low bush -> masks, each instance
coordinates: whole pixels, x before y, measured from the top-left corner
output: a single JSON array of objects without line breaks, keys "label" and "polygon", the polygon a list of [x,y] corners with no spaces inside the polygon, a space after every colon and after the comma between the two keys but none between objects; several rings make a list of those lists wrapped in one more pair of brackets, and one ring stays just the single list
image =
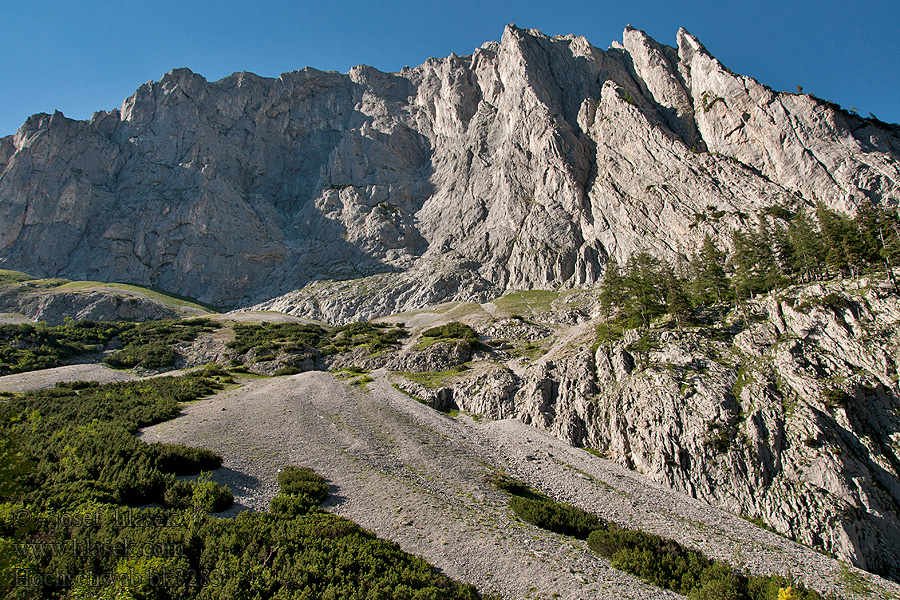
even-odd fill
[{"label": "low bush", "polygon": [[[404,552],[394,543],[383,541],[348,520],[315,509],[327,496],[326,481],[309,469],[289,467],[279,476],[282,491],[272,503],[272,513],[243,512],[233,519],[210,518],[205,512],[225,510],[234,500],[229,490],[202,476],[197,482],[181,481],[159,468],[176,471],[219,462],[219,457],[209,451],[182,446],[150,445],[133,436],[139,426],[173,417],[178,411],[178,401],[194,400],[222,385],[202,371],[185,376],[106,385],[68,385],[11,397],[0,404],[0,543],[4,550],[0,565],[0,597],[21,600],[63,598],[141,598],[147,600],[196,599],[247,600],[254,598],[369,598],[475,600],[480,597],[473,587],[450,580],[423,560]],[[6,576],[13,573],[28,573],[21,582]],[[157,501],[167,509],[142,506]]]},{"label": "low bush", "polygon": [[253,348],[267,346],[271,349],[277,349],[287,346],[297,349],[307,347],[316,347],[323,338],[327,337],[327,332],[321,327],[317,325],[297,323],[261,323],[259,324],[238,324],[234,325],[235,339],[227,343],[228,347],[232,349],[239,355],[245,354]]},{"label": "low bush", "polygon": [[822,595],[780,576],[753,576],[738,572],[726,563],[709,559],[701,552],[681,546],[678,542],[645,532],[618,527],[614,524],[608,524],[590,533],[587,539],[589,547],[599,555],[609,559],[612,566],[632,574],[649,583],[686,595],[692,600],[770,600],[777,598],[779,589],[792,588],[797,599],[808,600],[823,600]]},{"label": "low bush", "polygon": [[681,546],[678,542],[651,533],[619,527],[571,505],[557,502],[534,491],[525,484],[503,474],[491,476],[491,482],[497,487],[511,494],[509,506],[523,520],[550,531],[586,540],[590,549],[610,561],[611,566],[632,574],[651,584],[685,595],[692,600],[772,600],[782,597],[784,590],[790,590],[791,597],[800,600],[824,600],[822,595],[781,576],[753,576],[738,572],[726,563],[709,559],[701,552]]},{"label": "low bush", "polygon": [[519,496],[513,496],[509,502],[509,506],[522,520],[547,530],[584,540],[595,530],[602,527],[602,523],[598,517],[568,504],[556,502],[548,499],[535,500]]},{"label": "low bush", "polygon": [[281,493],[273,497],[270,506],[271,512],[279,516],[293,518],[307,514],[315,510],[319,504],[313,498],[301,493]]},{"label": "low bush", "polygon": [[495,473],[489,477],[490,483],[499,489],[515,496],[520,496],[535,499],[544,497],[538,494],[531,489],[528,485],[509,476],[504,473]]},{"label": "low bush", "polygon": [[387,350],[400,343],[400,340],[409,334],[404,327],[392,327],[388,324],[381,323],[375,324],[364,322],[356,322],[338,328],[333,331],[328,342],[322,345],[322,352],[333,353],[345,352],[354,348],[362,346],[366,346],[371,354]]},{"label": "low bush", "polygon": [[277,478],[281,494],[302,494],[314,500],[319,504],[328,498],[329,495],[328,486],[323,477],[314,471],[305,467],[288,466],[281,470],[278,474]]},{"label": "low bush", "polygon": [[124,347],[106,357],[104,362],[115,368],[132,368],[137,366],[148,369],[155,369],[173,366],[179,357],[172,345],[193,340],[202,332],[213,330],[220,327],[219,323],[203,318],[182,321],[172,320],[151,321],[139,323],[123,324],[118,336]]},{"label": "low bush", "polygon": [[223,458],[214,452],[205,448],[192,447],[181,444],[150,444],[149,449],[155,454],[158,468],[165,473],[172,473],[179,476],[196,475],[203,471],[209,471],[217,469],[221,466]]},{"label": "low bush", "polygon": [[823,401],[826,406],[831,409],[836,409],[845,407],[850,399],[850,396],[843,390],[839,388],[828,388],[823,391],[822,394]]},{"label": "low bush", "polygon": [[186,509],[191,507],[192,503],[194,488],[193,482],[184,480],[179,480],[168,486],[164,494],[163,501],[164,506],[174,509]]},{"label": "low bush", "polygon": [[0,325],[0,375],[23,372],[59,366],[65,359],[96,351],[130,324],[120,323],[98,323],[91,321],[73,321],[60,326],[50,327],[43,323],[29,323]]},{"label": "low bush", "polygon": [[302,372],[299,368],[290,365],[281,368],[275,371],[274,376],[287,376],[294,375],[298,374]]},{"label": "low bush", "polygon": [[471,344],[477,344],[479,340],[476,332],[469,326],[459,322],[451,322],[446,324],[428,329],[422,332],[421,336],[425,338],[440,339],[456,339],[465,341]]},{"label": "low bush", "polygon": [[233,495],[229,488],[218,483],[201,477],[202,478],[194,483],[191,500],[193,507],[202,509],[205,512],[220,512],[225,510],[233,504]]},{"label": "low bush", "polygon": [[133,368],[139,366],[146,369],[153,369],[173,366],[179,356],[172,348],[160,342],[155,342],[145,346],[135,346],[126,348],[113,353],[106,357],[103,362],[114,368]]}]

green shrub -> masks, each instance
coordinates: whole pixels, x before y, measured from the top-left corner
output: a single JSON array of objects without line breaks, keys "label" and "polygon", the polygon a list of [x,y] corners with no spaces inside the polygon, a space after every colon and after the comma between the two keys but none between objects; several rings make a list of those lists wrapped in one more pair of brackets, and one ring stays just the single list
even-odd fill
[{"label": "green shrub", "polygon": [[323,351],[330,352],[344,352],[360,346],[367,346],[370,353],[377,353],[399,344],[400,340],[409,334],[403,327],[392,327],[385,323],[374,324],[365,322],[356,322],[333,330],[327,345],[323,345]]},{"label": "green shrub", "polygon": [[469,326],[459,322],[451,322],[446,324],[428,329],[422,332],[421,336],[425,338],[440,339],[456,339],[465,341],[474,344],[478,343],[478,334]]},{"label": "green shrub", "polygon": [[131,368],[139,366],[146,369],[152,369],[173,366],[179,356],[173,349],[161,342],[155,342],[145,346],[133,346],[118,351],[104,358],[105,363],[115,368]]},{"label": "green shrub", "polygon": [[839,388],[827,388],[822,393],[823,400],[826,407],[833,409],[843,408],[847,405],[850,398],[848,394],[843,390]]},{"label": "green shrub", "polygon": [[225,510],[233,504],[234,499],[230,489],[215,482],[201,477],[201,479],[194,483],[192,495],[192,506],[200,508],[208,512],[220,512]]},{"label": "green shrub", "polygon": [[193,482],[183,480],[179,480],[167,487],[164,495],[163,502],[166,507],[176,509],[186,509],[191,507],[192,503],[194,488]]},{"label": "green shrub", "polygon": [[522,520],[547,530],[581,539],[587,539],[591,532],[602,527],[602,523],[596,515],[589,514],[578,508],[564,503],[560,503],[550,500],[535,500],[519,496],[513,496],[509,502],[509,506]]},{"label": "green shrub", "polygon": [[138,366],[148,369],[153,369],[173,366],[179,356],[171,346],[177,343],[191,341],[201,332],[213,330],[221,326],[208,319],[192,319],[183,321],[168,320],[154,321],[124,325],[118,336],[124,346],[122,350],[117,351],[105,358],[104,362],[115,368],[132,368]]},{"label": "green shrub", "polygon": [[279,369],[275,371],[274,376],[288,376],[298,374],[302,372],[299,368],[292,366],[288,365]]},{"label": "green shrub", "polygon": [[777,597],[779,588],[794,587],[798,596],[804,600],[824,600],[820,594],[779,576],[749,576],[736,572],[727,563],[711,560],[698,551],[682,547],[678,542],[654,534],[628,529],[610,523],[591,532],[587,539],[589,548],[599,555],[609,559],[613,567],[630,573],[649,583],[686,595],[693,600],[770,600]]},{"label": "green shrub", "polygon": [[181,476],[198,474],[203,471],[209,471],[217,469],[221,466],[223,458],[214,452],[205,448],[192,447],[181,444],[164,444],[156,443],[149,446],[150,450],[156,454],[158,468],[165,473],[171,473]]},{"label": "green shrub", "polygon": [[235,339],[225,344],[239,355],[245,354],[255,347],[267,346],[271,349],[278,349],[284,346],[290,346],[296,348],[316,347],[323,338],[327,336],[327,332],[321,327],[317,325],[297,323],[262,323],[258,324],[238,324],[234,325]]},{"label": "green shrub", "polygon": [[499,489],[513,495],[534,498],[538,497],[528,485],[509,476],[504,473],[494,473],[489,479],[490,483]]},{"label": "green shrub", "polygon": [[[179,481],[158,467],[168,464],[174,470],[220,459],[209,451],[178,445],[149,445],[133,436],[139,426],[176,416],[179,401],[194,400],[222,386],[202,370],[185,376],[105,385],[70,385],[13,396],[0,404],[0,469],[19,470],[14,460],[20,453],[27,463],[20,490],[0,490],[21,495],[16,503],[0,503],[0,535],[5,549],[27,548],[27,554],[2,558],[0,567],[26,568],[29,578],[15,586],[0,572],[0,596],[19,599],[76,597],[109,598],[124,596],[156,600],[183,598],[192,600],[291,597],[318,598],[370,598],[474,600],[479,597],[474,588],[451,580],[421,559],[401,551],[396,544],[381,540],[348,520],[315,509],[328,494],[324,479],[308,469],[286,468],[280,478],[282,487],[311,493],[279,494],[273,502],[273,514],[244,511],[233,519],[211,518],[204,511],[221,511],[234,501],[229,490],[202,476],[197,482]],[[141,579],[125,591],[120,584],[121,578],[106,585],[105,575],[127,575]],[[121,506],[124,502],[143,505],[161,501],[168,509]],[[27,526],[22,526],[22,515],[28,515]],[[89,548],[89,553],[71,550]]]},{"label": "green shrub", "polygon": [[284,494],[302,494],[316,501],[316,506],[326,500],[329,495],[328,486],[323,477],[311,469],[293,466],[287,466],[280,471],[277,476],[280,492]]},{"label": "green shrub", "polygon": [[203,374],[207,376],[230,377],[230,372],[220,365],[213,362],[205,365],[203,369]]},{"label": "green shrub", "polygon": [[317,508],[318,504],[315,499],[301,493],[281,493],[273,497],[270,506],[271,512],[280,516],[293,518],[304,515],[313,511]]}]

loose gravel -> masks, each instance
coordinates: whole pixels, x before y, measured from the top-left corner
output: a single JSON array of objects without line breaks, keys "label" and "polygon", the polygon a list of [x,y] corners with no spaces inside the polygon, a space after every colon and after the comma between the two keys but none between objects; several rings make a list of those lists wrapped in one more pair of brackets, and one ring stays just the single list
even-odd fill
[{"label": "loose gravel", "polygon": [[[276,472],[285,465],[303,465],[315,469],[329,480],[332,496],[324,506],[424,558],[450,576],[506,598],[630,599],[677,598],[681,596],[643,583],[590,553],[582,542],[547,532],[519,521],[507,507],[507,496],[487,483],[487,476],[501,469],[562,501],[578,505],[611,521],[664,535],[755,572],[793,574],[809,586],[847,598],[870,597],[900,598],[900,586],[842,564],[724,512],[655,484],[638,475],[513,420],[480,422],[467,415],[452,417],[436,412],[393,388],[384,371],[375,371],[367,392],[322,372],[244,381],[240,387],[188,405],[177,419],[145,429],[140,436],[147,441],[177,442],[208,447],[224,455],[224,466],[212,476],[233,489],[237,504],[222,516],[245,510],[265,510],[277,491]],[[875,596],[856,596],[851,581],[865,581]]]},{"label": "loose gravel", "polygon": [[99,383],[108,383],[133,380],[139,378],[133,372],[112,369],[103,364],[75,364],[65,366],[4,376],[0,377],[0,391],[13,392],[23,392],[52,387],[58,382],[77,381],[95,381]]}]

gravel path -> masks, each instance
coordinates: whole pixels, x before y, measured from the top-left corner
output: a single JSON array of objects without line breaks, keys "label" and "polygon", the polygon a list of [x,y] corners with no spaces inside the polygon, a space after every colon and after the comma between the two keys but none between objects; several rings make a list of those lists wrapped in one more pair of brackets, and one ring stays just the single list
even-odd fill
[{"label": "gravel path", "polygon": [[[561,500],[571,502],[613,521],[656,532],[703,549],[708,554],[757,571],[791,573],[822,590],[847,587],[847,572],[882,589],[886,598],[900,597],[900,587],[855,569],[847,571],[839,563],[721,511],[657,485],[635,474],[515,421],[477,422],[465,415],[454,418],[435,412],[391,387],[384,372],[375,371],[367,393],[321,372],[247,381],[243,386],[188,405],[180,417],[142,431],[145,441],[179,442],[206,446],[224,455],[224,467],[213,476],[233,489],[237,504],[227,515],[243,509],[265,510],[276,491],[276,469],[289,464],[311,466],[327,478],[334,494],[325,506],[436,565],[450,576],[476,585],[482,592],[500,592],[504,598],[597,598],[622,599],[679,598],[675,594],[641,583],[588,552],[584,544],[519,522],[506,506],[506,496],[484,482],[487,475],[500,468]],[[853,599],[853,594],[842,588],[841,596]]]},{"label": "gravel path", "polygon": [[135,380],[138,376],[131,372],[112,369],[101,363],[77,364],[4,376],[0,377],[0,391],[15,392],[31,391],[55,386],[56,382],[77,381],[95,381],[101,383]]}]

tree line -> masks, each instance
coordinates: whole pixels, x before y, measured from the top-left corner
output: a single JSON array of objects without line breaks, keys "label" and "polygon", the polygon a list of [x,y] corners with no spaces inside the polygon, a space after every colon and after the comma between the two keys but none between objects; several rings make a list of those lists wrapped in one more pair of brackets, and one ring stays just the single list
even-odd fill
[{"label": "tree line", "polygon": [[900,217],[896,209],[872,206],[863,207],[855,216],[842,215],[819,204],[814,211],[792,213],[781,207],[771,207],[759,213],[756,225],[733,232],[731,256],[719,248],[708,234],[699,249],[688,261],[681,259],[672,263],[643,252],[633,253],[623,267],[611,258],[600,284],[600,302],[607,321],[601,334],[610,339],[628,328],[647,328],[654,318],[670,314],[679,328],[694,321],[699,308],[725,304],[738,305],[749,299],[789,285],[849,277],[853,278],[869,273],[886,273],[895,289],[899,292],[893,269],[900,261]]}]

